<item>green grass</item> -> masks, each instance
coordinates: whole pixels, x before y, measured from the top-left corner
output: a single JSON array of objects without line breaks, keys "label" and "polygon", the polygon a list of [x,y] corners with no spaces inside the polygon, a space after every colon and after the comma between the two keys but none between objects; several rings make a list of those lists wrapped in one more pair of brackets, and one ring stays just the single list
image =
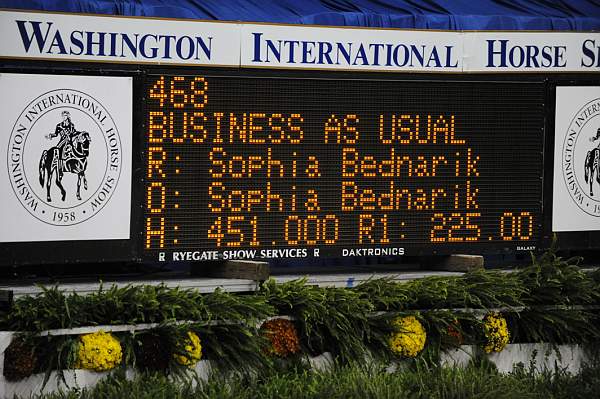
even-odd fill
[{"label": "green grass", "polygon": [[369,366],[348,365],[324,372],[315,372],[297,368],[286,371],[257,373],[250,377],[213,375],[208,381],[195,384],[188,382],[174,382],[159,374],[144,374],[131,381],[126,381],[122,376],[116,375],[105,380],[94,388],[42,396],[37,399],[106,399],[110,398],[147,399],[213,398],[226,399],[265,399],[269,398],[312,399],[322,398],[331,399],[397,398],[458,399],[464,398],[517,399],[588,399],[597,397],[600,387],[600,366],[585,367],[579,375],[573,375],[561,370],[547,371],[538,375],[523,367],[508,374],[501,374],[488,365],[480,364],[461,369],[455,368],[414,368],[388,373],[380,366],[373,365]]}]

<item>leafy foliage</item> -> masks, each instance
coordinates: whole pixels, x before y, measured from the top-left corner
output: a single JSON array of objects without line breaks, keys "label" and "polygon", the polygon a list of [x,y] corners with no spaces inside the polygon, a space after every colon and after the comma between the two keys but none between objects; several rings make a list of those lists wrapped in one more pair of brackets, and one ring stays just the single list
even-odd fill
[{"label": "leafy foliage", "polygon": [[191,325],[191,329],[197,333],[201,338],[203,343],[203,350],[206,355],[206,359],[212,361],[214,366],[220,370],[247,372],[265,367],[269,365],[269,360],[265,355],[265,349],[267,346],[267,341],[259,333],[258,328],[240,323],[235,324],[197,325]]},{"label": "leafy foliage", "polygon": [[521,280],[527,289],[528,296],[524,297],[524,302],[528,305],[583,305],[598,302],[600,291],[591,276],[580,269],[578,265],[580,258],[563,259],[557,255],[555,243],[550,249],[538,257],[532,256],[532,264],[516,272],[515,277]]},{"label": "leafy foliage", "polygon": [[50,329],[74,328],[84,326],[153,323],[161,323],[175,320],[202,321],[208,322],[217,320],[234,322],[258,320],[274,315],[274,309],[259,295],[237,295],[218,290],[206,295],[190,289],[170,288],[164,285],[155,286],[141,285],[121,287],[113,286],[106,290],[102,286],[97,292],[87,295],[80,295],[76,293],[67,294],[56,287],[44,288],[40,294],[33,296],[25,296],[17,299],[11,312],[0,321],[0,328],[9,330],[38,332]]},{"label": "leafy foliage", "polygon": [[590,343],[600,339],[600,331],[593,327],[594,322],[597,317],[597,311],[575,310],[545,309],[528,309],[523,311],[505,314],[512,336],[512,343],[524,343],[547,342],[558,344]]},{"label": "leafy foliage", "polygon": [[497,307],[510,307],[523,305],[522,297],[526,296],[527,290],[522,282],[512,274],[493,271],[484,271],[473,271],[459,277],[429,277],[410,281],[404,284],[395,282],[389,278],[373,279],[359,285],[356,289],[361,295],[371,300],[378,311],[396,311],[438,309],[474,308],[485,309]]},{"label": "leafy foliage", "polygon": [[336,288],[323,288],[307,285],[305,280],[296,280],[277,285],[274,280],[268,280],[263,286],[261,291],[267,302],[275,308],[280,315],[287,315],[295,318],[299,327],[301,339],[301,344],[307,352],[316,355],[327,351],[344,360],[363,357],[365,353],[364,339],[369,330],[368,316],[373,310],[373,304],[357,292],[352,290]]}]

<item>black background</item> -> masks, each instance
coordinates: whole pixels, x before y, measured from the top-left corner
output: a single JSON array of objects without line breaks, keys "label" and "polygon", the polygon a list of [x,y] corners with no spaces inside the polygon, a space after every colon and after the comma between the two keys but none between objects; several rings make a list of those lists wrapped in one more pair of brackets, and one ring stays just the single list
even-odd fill
[{"label": "black background", "polygon": [[[358,244],[358,219],[360,214],[370,213],[379,218],[387,213],[389,246],[404,247],[408,255],[425,246],[444,253],[467,242],[430,243],[434,212],[450,217],[452,213],[480,212],[482,216],[471,219],[481,230],[479,241],[466,243],[476,250],[498,246],[536,245],[541,234],[542,214],[542,178],[546,88],[543,82],[423,81],[249,77],[200,75],[206,79],[208,101],[201,110],[189,104],[182,108],[175,108],[167,99],[161,108],[157,99],[147,96],[160,75],[147,75],[145,85],[144,132],[148,134],[149,111],[173,112],[175,120],[173,135],[181,138],[181,117],[183,112],[202,111],[209,117],[204,124],[209,136],[204,143],[192,143],[189,139],[178,145],[167,137],[161,145],[167,154],[164,179],[154,178],[150,181],[161,181],[166,188],[165,221],[165,247],[160,249],[156,238],[151,238],[151,248],[142,250],[145,256],[155,257],[156,250],[192,250],[205,249],[224,250],[248,248],[252,230],[248,219],[256,215],[259,246],[253,248],[311,247],[305,244],[289,245],[284,236],[285,219],[292,214],[304,220],[310,213],[322,219],[326,215],[335,215],[339,221],[339,237],[334,245],[316,244],[322,255],[340,256],[340,248],[387,246],[377,243],[382,236],[380,227],[374,230],[374,245]],[[456,183],[461,187],[459,208],[455,209],[452,195],[436,201],[436,210],[360,211],[342,212],[341,207],[341,180],[353,180],[359,188],[371,188],[377,195],[388,190],[392,179],[396,188],[408,188],[414,195],[416,189],[444,188],[449,194]],[[342,148],[355,148],[361,156],[372,155],[376,160],[389,159],[392,146],[398,155],[409,155],[414,162],[420,154],[430,161],[432,156],[444,155],[451,162],[445,167],[438,166],[437,177],[407,177],[405,172],[394,178],[342,178]],[[233,112],[240,124],[243,114],[253,113],[301,114],[304,120],[301,125],[305,137],[300,144],[270,144],[228,143],[229,114]],[[421,136],[427,131],[427,114],[434,119],[441,115],[448,119],[454,114],[456,139],[465,139],[466,144],[443,144],[443,134],[438,134],[438,144],[382,144],[379,140],[379,117],[385,115],[385,130],[389,133],[390,114],[420,115]],[[251,212],[209,212],[208,185],[215,180],[222,181],[227,190],[258,190],[265,193],[267,180],[271,182],[271,191],[282,195],[286,203],[284,212],[265,212],[264,201]],[[273,158],[284,162],[287,176],[267,178],[264,167],[254,178],[211,178],[209,152],[219,145],[230,155],[266,157],[268,146],[272,149]],[[324,143],[324,125],[333,113],[341,120],[347,114],[358,115],[359,142],[351,145]],[[500,232],[500,219],[504,212],[518,214],[528,211],[533,217],[533,234],[529,240],[503,241]],[[228,247],[240,237],[225,232],[227,216],[244,215],[245,221],[233,224],[246,236],[240,247]],[[222,224],[225,237],[220,248],[206,233],[218,216],[222,216]],[[466,209],[464,203],[466,180],[480,190],[476,197],[479,209]],[[314,189],[318,194],[320,212],[306,212],[303,205],[307,189]],[[464,172],[467,148],[480,159],[477,163],[478,177],[467,177]],[[308,155],[314,156],[319,162],[320,178],[309,178],[303,173]],[[225,144],[213,144],[216,128],[214,112],[222,112],[221,129]],[[296,186],[298,205],[294,213],[288,207],[292,185]],[[461,174],[455,178],[453,165],[456,151],[460,153]],[[287,174],[293,158],[297,158],[298,174],[294,180]],[[176,82],[175,88],[185,88],[194,76],[187,76],[183,82]],[[454,232],[457,237],[472,237],[472,232],[462,229]],[[151,217],[155,229],[158,214],[151,215],[146,208],[144,218]],[[164,75],[168,94],[172,76]],[[160,201],[160,196],[153,195],[153,205]],[[265,138],[266,132],[259,132],[256,137]],[[266,127],[264,118],[256,124]],[[146,147],[157,145],[146,141]]]}]

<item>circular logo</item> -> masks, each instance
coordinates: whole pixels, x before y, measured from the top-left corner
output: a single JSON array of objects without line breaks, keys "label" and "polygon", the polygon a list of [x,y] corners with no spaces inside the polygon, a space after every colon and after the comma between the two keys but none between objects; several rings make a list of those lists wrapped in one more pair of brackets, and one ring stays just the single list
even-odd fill
[{"label": "circular logo", "polygon": [[29,213],[44,223],[61,226],[78,224],[98,214],[109,201],[113,194],[119,181],[122,162],[122,149],[118,129],[108,110],[89,94],[73,89],[57,89],[45,93],[32,100],[20,114],[13,127],[8,148],[7,167],[13,190],[21,204]]},{"label": "circular logo", "polygon": [[565,183],[572,199],[580,209],[592,216],[600,217],[600,97],[585,104],[573,117],[567,130],[562,149],[562,170]]}]

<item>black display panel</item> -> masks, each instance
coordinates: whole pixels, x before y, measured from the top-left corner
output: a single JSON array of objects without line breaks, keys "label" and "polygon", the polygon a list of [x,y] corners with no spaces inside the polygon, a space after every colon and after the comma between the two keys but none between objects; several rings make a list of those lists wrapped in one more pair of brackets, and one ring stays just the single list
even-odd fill
[{"label": "black display panel", "polygon": [[482,252],[493,249],[535,246],[540,236],[541,223],[544,116],[544,83],[317,79],[261,77],[147,75],[144,100],[145,166],[143,258],[158,260],[202,260],[241,258],[289,258],[419,254],[423,253]]}]

